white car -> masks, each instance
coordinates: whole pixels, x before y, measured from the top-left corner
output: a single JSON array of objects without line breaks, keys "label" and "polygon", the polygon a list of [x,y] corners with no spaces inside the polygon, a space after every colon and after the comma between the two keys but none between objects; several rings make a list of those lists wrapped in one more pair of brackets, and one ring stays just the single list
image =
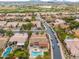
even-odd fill
[{"label": "white car", "polygon": [[57,42],[58,48],[60,46],[59,42],[58,44]]},{"label": "white car", "polygon": [[54,49],[54,44],[52,44],[52,48]]}]

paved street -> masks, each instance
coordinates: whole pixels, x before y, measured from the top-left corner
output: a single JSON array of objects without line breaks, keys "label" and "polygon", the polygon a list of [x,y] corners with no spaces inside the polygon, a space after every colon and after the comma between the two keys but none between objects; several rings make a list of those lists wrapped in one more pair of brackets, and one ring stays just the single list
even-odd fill
[{"label": "paved street", "polygon": [[58,45],[58,42],[54,34],[54,31],[53,33],[49,26],[45,23],[43,24],[45,25],[47,29],[46,28],[46,32],[50,35],[52,44],[53,54],[54,59],[62,59],[60,49]]},{"label": "paved street", "polygon": [[40,20],[43,24],[47,33],[50,35],[52,44],[53,54],[53,59],[62,59],[61,52],[60,51],[60,47],[58,45],[58,41],[55,35],[54,34],[54,33],[50,27],[48,26],[46,22],[45,23],[43,19],[41,19],[40,15],[37,15],[36,19]]}]

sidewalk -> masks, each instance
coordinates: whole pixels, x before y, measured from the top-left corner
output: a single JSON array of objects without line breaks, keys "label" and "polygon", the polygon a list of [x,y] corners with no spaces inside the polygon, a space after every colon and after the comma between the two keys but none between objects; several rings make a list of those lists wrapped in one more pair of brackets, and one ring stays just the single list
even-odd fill
[{"label": "sidewalk", "polygon": [[51,59],[53,59],[53,51],[51,39],[50,35],[48,33],[50,43],[51,53]]}]

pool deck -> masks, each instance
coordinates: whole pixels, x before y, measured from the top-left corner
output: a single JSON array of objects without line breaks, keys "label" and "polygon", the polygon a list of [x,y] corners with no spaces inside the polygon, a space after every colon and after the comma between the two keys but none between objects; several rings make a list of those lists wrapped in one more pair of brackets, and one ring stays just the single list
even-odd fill
[{"label": "pool deck", "polygon": [[29,55],[30,53],[29,59],[35,59],[36,56],[32,56],[32,52],[35,52],[35,49],[37,49],[37,52],[40,52],[41,51],[43,55],[43,51],[42,50],[38,48],[31,48],[29,51]]}]

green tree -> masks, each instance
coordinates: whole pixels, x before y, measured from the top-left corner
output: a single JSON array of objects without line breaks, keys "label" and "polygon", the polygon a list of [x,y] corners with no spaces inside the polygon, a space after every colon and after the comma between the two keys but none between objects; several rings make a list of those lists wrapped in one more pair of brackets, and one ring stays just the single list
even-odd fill
[{"label": "green tree", "polygon": [[24,24],[21,26],[21,30],[30,30],[32,26],[32,23],[30,22],[26,24]]},{"label": "green tree", "polygon": [[5,30],[1,29],[0,28],[0,33],[3,34],[5,34]]},{"label": "green tree", "polygon": [[28,28],[26,29],[30,30],[33,24],[30,22],[27,24],[27,25]]},{"label": "green tree", "polygon": [[44,31],[41,31],[40,34],[43,35],[44,33]]},{"label": "green tree", "polygon": [[35,16],[33,14],[32,19],[32,21],[35,21]]},{"label": "green tree", "polygon": [[77,17],[73,17],[71,16],[72,17],[67,17],[61,18],[64,20],[68,23],[70,23],[70,22],[75,20],[76,18]]},{"label": "green tree", "polygon": [[49,52],[44,52],[44,56],[50,55],[49,54]]},{"label": "green tree", "polygon": [[79,26],[79,22],[73,21],[70,22],[70,27],[71,29],[76,28],[78,28]]},{"label": "green tree", "polygon": [[32,31],[29,31],[27,32],[29,37],[27,38],[30,38],[32,34]]},{"label": "green tree", "polygon": [[24,45],[25,49],[27,49],[29,43],[29,39],[28,41],[26,41]]},{"label": "green tree", "polygon": [[7,36],[11,37],[13,34],[14,33],[10,30],[11,31],[7,31],[5,32],[6,36]]},{"label": "green tree", "polygon": [[21,27],[21,30],[26,30],[27,28],[27,24],[23,24]]}]

